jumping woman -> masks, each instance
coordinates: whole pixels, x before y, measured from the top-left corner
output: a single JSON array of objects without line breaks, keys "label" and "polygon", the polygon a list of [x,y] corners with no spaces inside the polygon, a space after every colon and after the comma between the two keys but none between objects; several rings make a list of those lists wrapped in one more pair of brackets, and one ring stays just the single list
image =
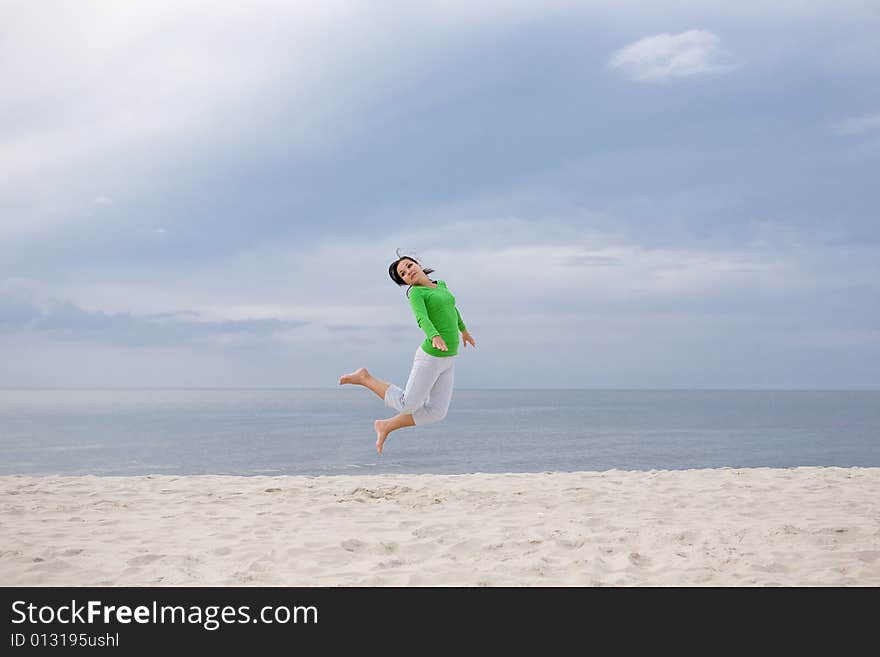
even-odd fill
[{"label": "jumping woman", "polygon": [[452,396],[455,363],[459,342],[459,330],[464,345],[476,346],[455,305],[455,299],[444,282],[431,280],[428,276],[434,269],[423,269],[416,260],[408,256],[399,256],[389,267],[389,276],[398,286],[408,285],[407,295],[416,319],[426,338],[416,351],[412,368],[404,390],[393,384],[377,379],[364,368],[340,377],[339,383],[363,385],[384,400],[385,405],[398,411],[397,416],[373,422],[377,435],[376,448],[379,455],[389,434],[396,429],[435,422],[445,418]]}]

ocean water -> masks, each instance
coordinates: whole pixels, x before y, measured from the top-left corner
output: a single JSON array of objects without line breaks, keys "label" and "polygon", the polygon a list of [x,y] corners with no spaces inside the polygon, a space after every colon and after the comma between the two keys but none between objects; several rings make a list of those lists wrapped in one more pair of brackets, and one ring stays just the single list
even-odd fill
[{"label": "ocean water", "polygon": [[393,415],[374,394],[362,388],[333,389],[229,390],[0,390],[0,474],[188,475],[192,474],[297,475],[578,471],[677,469],[717,467],[880,466],[880,391],[742,391],[456,390],[448,416],[442,423],[399,430],[390,436],[380,457],[375,451],[372,420]]}]

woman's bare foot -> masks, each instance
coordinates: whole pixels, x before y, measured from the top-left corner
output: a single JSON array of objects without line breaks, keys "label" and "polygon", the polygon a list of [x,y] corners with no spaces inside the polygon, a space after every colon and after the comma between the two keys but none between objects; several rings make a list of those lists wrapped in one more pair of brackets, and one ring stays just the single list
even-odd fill
[{"label": "woman's bare foot", "polygon": [[382,454],[383,445],[391,431],[390,420],[376,420],[374,423],[374,427],[376,431],[377,435],[376,448],[378,453]]},{"label": "woman's bare foot", "polygon": [[340,385],[345,384],[362,384],[365,379],[370,375],[367,369],[362,367],[351,373],[340,377],[339,382]]}]

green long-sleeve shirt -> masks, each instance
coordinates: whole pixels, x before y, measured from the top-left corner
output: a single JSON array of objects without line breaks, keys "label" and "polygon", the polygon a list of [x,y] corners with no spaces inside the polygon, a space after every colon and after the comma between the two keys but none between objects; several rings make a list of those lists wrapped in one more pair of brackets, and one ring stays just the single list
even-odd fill
[{"label": "green long-sleeve shirt", "polygon": [[[466,331],[466,327],[455,305],[455,299],[447,287],[445,281],[437,281],[437,287],[433,288],[419,285],[411,288],[409,296],[409,300],[419,326],[427,337],[420,347],[428,354],[440,357],[456,356],[460,340],[459,331]],[[432,337],[441,335],[449,351],[441,351],[432,347]]]}]

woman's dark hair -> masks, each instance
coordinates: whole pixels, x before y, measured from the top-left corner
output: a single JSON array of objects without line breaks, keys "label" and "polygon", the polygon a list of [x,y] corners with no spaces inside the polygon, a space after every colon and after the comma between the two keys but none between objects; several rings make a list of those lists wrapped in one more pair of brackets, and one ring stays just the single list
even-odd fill
[{"label": "woman's dark hair", "polygon": [[[401,261],[406,260],[419,264],[417,260],[409,256],[401,256],[398,249],[397,253],[398,258],[389,265],[389,274],[391,278],[397,285],[402,286],[407,284],[405,282],[400,276],[397,270],[397,266]],[[429,267],[422,270],[426,275],[435,271]],[[408,297],[412,286],[409,286],[406,293]]]}]

